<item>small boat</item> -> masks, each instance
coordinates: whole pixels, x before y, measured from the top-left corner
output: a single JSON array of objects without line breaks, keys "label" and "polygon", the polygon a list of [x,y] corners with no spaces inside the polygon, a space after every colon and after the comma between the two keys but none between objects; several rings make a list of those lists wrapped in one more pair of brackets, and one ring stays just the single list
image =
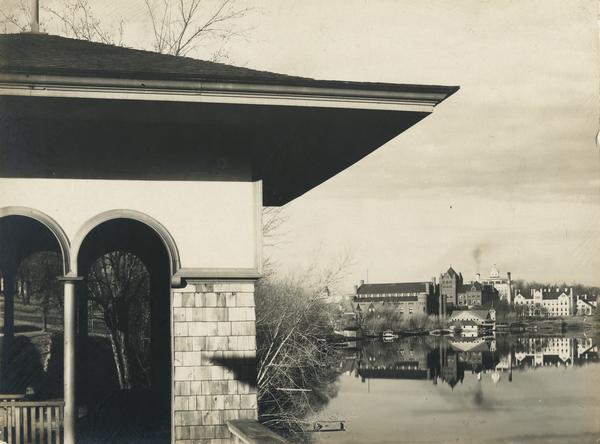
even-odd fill
[{"label": "small boat", "polygon": [[387,330],[382,333],[382,337],[384,341],[391,341],[400,337],[391,330]]},{"label": "small boat", "polygon": [[430,335],[435,336],[441,336],[450,335],[452,334],[452,330],[450,329],[436,329],[438,330],[433,330],[429,332]]}]

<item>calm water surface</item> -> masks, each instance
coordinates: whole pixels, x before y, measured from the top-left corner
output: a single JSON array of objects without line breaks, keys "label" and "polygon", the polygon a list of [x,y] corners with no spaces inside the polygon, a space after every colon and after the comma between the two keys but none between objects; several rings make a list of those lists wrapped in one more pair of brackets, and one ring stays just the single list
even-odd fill
[{"label": "calm water surface", "polygon": [[390,343],[367,341],[358,344],[357,349],[346,351],[339,367],[343,372],[337,382],[339,389],[337,396],[314,418],[320,420],[345,420],[345,432],[313,433],[317,443],[469,443],[492,442],[521,443],[600,443],[600,365],[597,337],[518,337],[505,335],[494,338],[459,339],[428,337],[400,339]]}]

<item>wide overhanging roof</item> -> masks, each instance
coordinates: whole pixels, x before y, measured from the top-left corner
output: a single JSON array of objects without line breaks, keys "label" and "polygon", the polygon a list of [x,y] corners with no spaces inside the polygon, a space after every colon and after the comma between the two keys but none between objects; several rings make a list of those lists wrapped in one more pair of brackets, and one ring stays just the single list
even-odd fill
[{"label": "wide overhanging roof", "polygon": [[[197,180],[209,177],[213,163],[198,167],[202,159],[217,158],[231,167],[222,176],[233,180],[246,174],[230,166],[250,162],[252,179],[264,180],[264,205],[281,205],[311,189],[349,166],[428,115],[435,106],[455,92],[458,87],[321,80],[292,76],[48,35],[23,33],[0,36],[0,115],[6,127],[18,115],[29,121],[30,130],[45,133],[36,139],[34,135],[22,136],[18,152],[11,150],[3,138],[0,156],[0,177],[75,177],[174,180]],[[64,147],[60,153],[44,141],[84,127],[90,150],[96,149],[93,169],[84,168],[89,162],[79,149]],[[113,145],[121,157],[130,154],[132,161],[148,154],[133,146],[132,140],[145,142],[151,154],[136,170],[130,162],[125,169],[110,162],[111,153],[104,153],[106,165],[102,161],[102,146]],[[119,146],[118,140],[137,131],[139,138],[128,137],[128,145]],[[176,139],[166,137],[163,145],[157,142],[165,132],[177,133]],[[209,148],[209,157],[198,147],[203,144]],[[70,163],[67,169],[60,159]],[[65,118],[74,123],[70,128]]]}]

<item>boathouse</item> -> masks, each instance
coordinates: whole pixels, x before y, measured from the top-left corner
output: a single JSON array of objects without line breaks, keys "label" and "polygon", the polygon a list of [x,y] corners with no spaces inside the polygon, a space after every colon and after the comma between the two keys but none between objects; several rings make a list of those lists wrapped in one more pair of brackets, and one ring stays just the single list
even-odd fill
[{"label": "boathouse", "polygon": [[230,442],[232,429],[226,425],[235,419],[257,419],[257,389],[251,376],[256,357],[254,287],[262,272],[262,206],[281,206],[300,196],[351,165],[428,116],[436,106],[455,92],[457,87],[316,80],[42,34],[25,33],[0,36],[0,266],[4,282],[4,345],[15,337],[13,313],[16,269],[24,258],[36,251],[54,250],[61,255],[64,292],[64,412],[60,416],[66,444],[75,442],[79,410],[85,400],[80,392],[88,376],[79,364],[88,337],[86,276],[94,261],[109,251],[128,251],[141,258],[151,274],[151,337],[153,401],[170,424],[170,442]]}]

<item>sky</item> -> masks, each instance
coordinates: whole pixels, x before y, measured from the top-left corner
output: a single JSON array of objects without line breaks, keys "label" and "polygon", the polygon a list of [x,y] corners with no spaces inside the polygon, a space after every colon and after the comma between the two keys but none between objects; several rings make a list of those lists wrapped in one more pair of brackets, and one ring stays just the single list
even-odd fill
[{"label": "sky", "polygon": [[[230,64],[315,78],[398,83],[460,85],[461,90],[437,107],[434,113],[353,166],[285,206],[281,242],[268,253],[283,272],[296,272],[310,266],[329,267],[348,254],[353,259],[344,282],[346,290],[363,278],[371,282],[427,281],[452,266],[469,279],[478,271],[485,277],[493,264],[516,279],[600,285],[600,151],[596,143],[599,121],[598,7],[595,1],[505,0],[484,3],[479,0],[327,0],[262,0],[245,2],[254,10],[234,25],[248,32],[223,47],[210,43],[194,55],[205,58],[220,48],[226,50]],[[152,34],[142,0],[91,1],[98,18],[109,28],[124,20],[124,41],[128,46],[151,48]],[[0,0],[3,9],[12,6],[16,0]],[[42,4],[56,4],[57,0],[40,0]],[[41,21],[51,21],[42,11]]]}]

